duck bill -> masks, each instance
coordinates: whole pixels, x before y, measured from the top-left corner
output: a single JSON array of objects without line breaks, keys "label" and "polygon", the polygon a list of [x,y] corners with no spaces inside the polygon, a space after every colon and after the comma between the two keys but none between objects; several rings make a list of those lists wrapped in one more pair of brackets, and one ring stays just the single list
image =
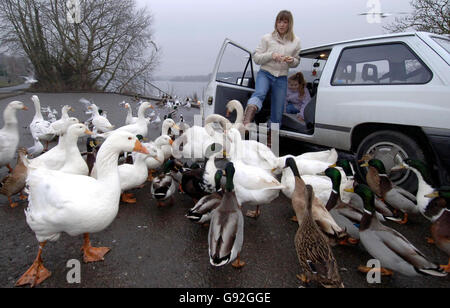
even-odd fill
[{"label": "duck bill", "polygon": [[28,110],[28,107],[27,106],[23,106],[22,110]]},{"label": "duck bill", "polygon": [[435,198],[439,196],[439,193],[435,191],[436,192],[434,192],[424,195],[426,198]]},{"label": "duck bill", "polygon": [[169,141],[170,146],[171,145],[173,145],[173,141],[174,142],[171,138]]},{"label": "duck bill", "polygon": [[344,189],[345,192],[354,193],[354,189],[352,188],[348,188]]},{"label": "duck bill", "polygon": [[180,127],[176,124],[175,123],[172,127],[177,130],[180,130]]},{"label": "duck bill", "polygon": [[85,134],[89,135],[93,135],[93,132],[88,129],[86,129],[85,132]]},{"label": "duck bill", "polygon": [[331,168],[336,168],[337,166],[337,164],[334,164],[327,167]]},{"label": "duck bill", "polygon": [[148,109],[149,108],[154,109],[154,106],[153,105],[149,105]]},{"label": "duck bill", "polygon": [[366,162],[362,164],[361,163],[360,167],[368,167],[369,166],[368,162]]},{"label": "duck bill", "polygon": [[136,140],[135,145],[133,149],[134,152],[137,152],[145,154],[149,154],[148,150],[145,148],[139,140]]}]

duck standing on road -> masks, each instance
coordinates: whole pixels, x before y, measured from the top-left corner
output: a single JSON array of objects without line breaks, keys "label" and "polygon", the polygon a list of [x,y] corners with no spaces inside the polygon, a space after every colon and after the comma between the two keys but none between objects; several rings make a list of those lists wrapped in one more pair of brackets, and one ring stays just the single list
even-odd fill
[{"label": "duck standing on road", "polygon": [[[407,276],[416,276],[420,274],[442,277],[448,275],[440,267],[427,259],[423,253],[414,246],[401,234],[395,230],[380,223],[375,213],[374,194],[369,187],[363,184],[359,184],[355,186],[354,191],[363,199],[365,211],[359,227],[360,233],[360,241],[371,256],[380,261],[382,267],[380,270],[383,275],[392,275],[394,271]],[[358,269],[363,272],[367,272],[373,269],[370,267],[360,266]]]},{"label": "duck standing on road", "polygon": [[449,260],[447,265],[441,265],[441,268],[445,270],[448,274],[450,271],[450,187],[442,187],[431,193],[426,195],[427,198],[432,198],[426,207],[424,212],[426,217],[432,221],[431,232],[433,240],[437,247],[447,254]]},{"label": "duck standing on road", "polygon": [[223,196],[220,205],[211,212],[211,219],[208,236],[209,255],[211,265],[216,266],[222,266],[231,262],[233,267],[238,268],[244,267],[245,263],[240,260],[240,254],[243,244],[244,220],[240,204],[239,204],[235,194],[233,181],[235,170],[233,163],[229,162],[225,169],[226,182]]},{"label": "duck standing on road", "polygon": [[120,153],[125,151],[129,152],[134,151],[148,153],[142,146],[135,136],[127,132],[118,132],[113,134],[105,140],[97,155],[98,179],[82,175],[65,173],[57,170],[50,170],[43,168],[34,168],[28,165],[29,175],[26,181],[30,191],[28,208],[25,212],[27,223],[34,232],[39,243],[38,255],[32,265],[17,282],[16,286],[30,284],[32,287],[41,283],[52,274],[44,267],[42,257],[43,248],[48,241],[57,241],[63,231],[71,236],[84,235],[84,244],[82,248],[84,255],[84,262],[92,262],[104,260],[104,256],[110,249],[106,247],[95,248],[90,245],[89,233],[101,232],[114,220],[118,212],[121,192],[117,162]]},{"label": "duck standing on road", "polygon": [[16,113],[17,110],[26,110],[28,109],[22,102],[18,101],[13,101],[8,104],[3,113],[4,125],[2,129],[0,129],[0,167],[6,166],[11,174],[13,170],[10,165],[10,163],[13,159],[17,150],[20,138],[17,118]]}]

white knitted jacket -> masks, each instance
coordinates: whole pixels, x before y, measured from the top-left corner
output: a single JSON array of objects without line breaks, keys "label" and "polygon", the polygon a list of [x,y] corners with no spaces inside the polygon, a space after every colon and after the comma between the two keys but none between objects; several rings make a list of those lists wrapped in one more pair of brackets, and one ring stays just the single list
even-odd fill
[{"label": "white knitted jacket", "polygon": [[[263,36],[259,45],[253,54],[254,62],[262,67],[259,68],[267,71],[276,77],[288,75],[288,69],[297,67],[300,62],[299,54],[301,50],[300,40],[296,35],[293,41],[291,41],[281,38],[277,32],[274,34],[270,33]],[[294,61],[292,63],[278,62],[272,59],[272,53],[277,53],[286,56],[290,56],[294,57]]]}]

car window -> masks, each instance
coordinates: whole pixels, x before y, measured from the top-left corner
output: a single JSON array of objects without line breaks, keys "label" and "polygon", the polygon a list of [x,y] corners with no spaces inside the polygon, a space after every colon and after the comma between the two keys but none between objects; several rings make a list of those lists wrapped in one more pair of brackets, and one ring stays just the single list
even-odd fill
[{"label": "car window", "polygon": [[431,72],[424,64],[405,44],[399,43],[393,43],[391,44],[373,45],[347,48],[342,51],[332,79],[332,85],[365,85],[378,84],[382,85],[397,84],[424,84],[431,80],[432,76]]},{"label": "car window", "polygon": [[223,55],[221,59],[220,65],[216,77],[216,81],[248,87],[252,86],[253,75],[252,70],[251,59],[250,54],[246,51],[230,43],[227,45]]}]

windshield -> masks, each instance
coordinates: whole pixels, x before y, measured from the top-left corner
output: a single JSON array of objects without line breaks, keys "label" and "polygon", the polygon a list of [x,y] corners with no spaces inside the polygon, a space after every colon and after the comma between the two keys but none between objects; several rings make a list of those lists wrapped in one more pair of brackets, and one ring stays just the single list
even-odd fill
[{"label": "windshield", "polygon": [[450,40],[448,39],[443,38],[439,37],[430,37],[443,48],[448,52],[446,53],[450,53]]}]

